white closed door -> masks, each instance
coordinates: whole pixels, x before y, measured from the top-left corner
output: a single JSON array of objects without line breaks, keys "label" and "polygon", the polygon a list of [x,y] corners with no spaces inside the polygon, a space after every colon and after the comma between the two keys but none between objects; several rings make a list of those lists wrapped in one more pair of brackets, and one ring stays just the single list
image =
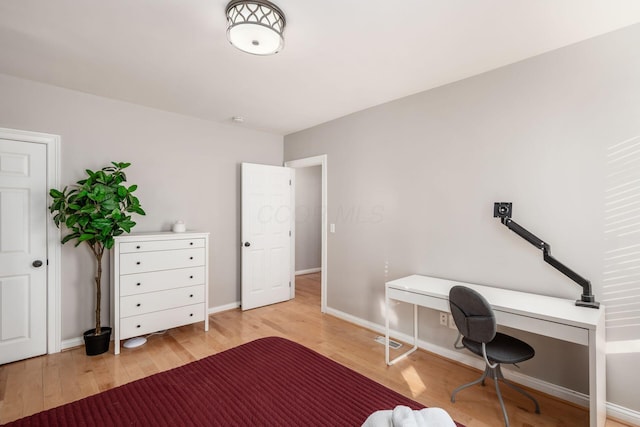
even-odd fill
[{"label": "white closed door", "polygon": [[289,300],[291,296],[291,283],[293,275],[292,254],[292,186],[293,172],[292,168],[242,163],[242,249],[242,275],[241,279],[242,309],[245,310]]},{"label": "white closed door", "polygon": [[46,172],[47,174],[46,148],[44,144],[22,142],[0,139],[0,364],[23,359],[47,353],[47,288],[47,243],[46,239],[47,203]]}]

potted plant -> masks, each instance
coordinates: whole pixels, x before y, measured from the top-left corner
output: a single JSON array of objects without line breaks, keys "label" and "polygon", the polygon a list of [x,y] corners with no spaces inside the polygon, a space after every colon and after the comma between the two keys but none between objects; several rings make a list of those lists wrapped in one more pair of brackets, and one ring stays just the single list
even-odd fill
[{"label": "potted plant", "polygon": [[131,220],[131,214],[146,215],[138,199],[133,195],[137,185],[125,186],[126,176],[123,170],[131,164],[112,162],[112,166],[107,166],[98,171],[86,170],[87,178],[79,181],[70,188],[66,187],[61,191],[52,188],[49,193],[53,200],[49,208],[57,228],[64,226],[71,232],[62,238],[61,244],[74,240],[76,247],[85,241],[94,256],[96,263],[95,285],[96,289],[95,328],[84,332],[86,355],[96,355],[108,351],[111,332],[111,327],[101,327],[101,289],[102,261],[105,250],[111,249],[114,244],[114,237],[130,231],[137,224]]}]

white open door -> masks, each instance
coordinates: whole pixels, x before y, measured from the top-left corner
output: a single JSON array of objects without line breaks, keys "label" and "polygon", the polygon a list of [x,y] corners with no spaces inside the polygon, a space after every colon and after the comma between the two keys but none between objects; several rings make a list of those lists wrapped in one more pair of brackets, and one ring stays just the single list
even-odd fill
[{"label": "white open door", "polygon": [[291,283],[293,274],[291,229],[293,216],[292,189],[293,170],[291,168],[243,163],[242,168],[241,198],[242,202],[242,272],[241,285],[242,309],[246,310],[291,299]]},{"label": "white open door", "polygon": [[47,159],[46,148],[44,144],[22,142],[0,139],[0,364],[2,364],[47,353],[47,198]]}]

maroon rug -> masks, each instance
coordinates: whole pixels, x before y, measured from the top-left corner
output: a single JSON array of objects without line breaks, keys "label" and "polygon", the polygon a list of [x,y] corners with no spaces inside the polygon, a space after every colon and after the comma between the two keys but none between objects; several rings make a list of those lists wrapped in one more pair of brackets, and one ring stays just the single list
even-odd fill
[{"label": "maroon rug", "polygon": [[423,406],[305,347],[282,338],[271,337],[257,340],[172,370],[156,374],[98,394],[12,422],[7,426],[126,426],[360,426],[370,414],[379,409],[392,409],[397,405],[405,405],[417,410]]}]

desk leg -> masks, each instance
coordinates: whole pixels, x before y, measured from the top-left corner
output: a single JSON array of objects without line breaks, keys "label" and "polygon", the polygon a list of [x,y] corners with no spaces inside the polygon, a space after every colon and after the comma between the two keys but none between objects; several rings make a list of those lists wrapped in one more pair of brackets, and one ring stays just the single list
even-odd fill
[{"label": "desk leg", "polygon": [[389,314],[390,316],[389,299],[385,288],[385,361],[387,365],[390,365],[389,344]]},{"label": "desk leg", "polygon": [[[604,427],[606,420],[606,351],[604,313],[603,313],[597,326],[596,330],[589,330],[589,382],[590,404],[590,427]],[[600,310],[605,310],[601,306]]]},{"label": "desk leg", "polygon": [[413,307],[413,346],[411,349],[390,361],[389,360],[389,328],[388,323],[389,319],[388,312],[388,298],[386,298],[387,311],[386,330],[386,343],[385,341],[386,349],[386,361],[387,365],[392,365],[398,361],[406,357],[418,349],[418,306],[414,304]]}]

